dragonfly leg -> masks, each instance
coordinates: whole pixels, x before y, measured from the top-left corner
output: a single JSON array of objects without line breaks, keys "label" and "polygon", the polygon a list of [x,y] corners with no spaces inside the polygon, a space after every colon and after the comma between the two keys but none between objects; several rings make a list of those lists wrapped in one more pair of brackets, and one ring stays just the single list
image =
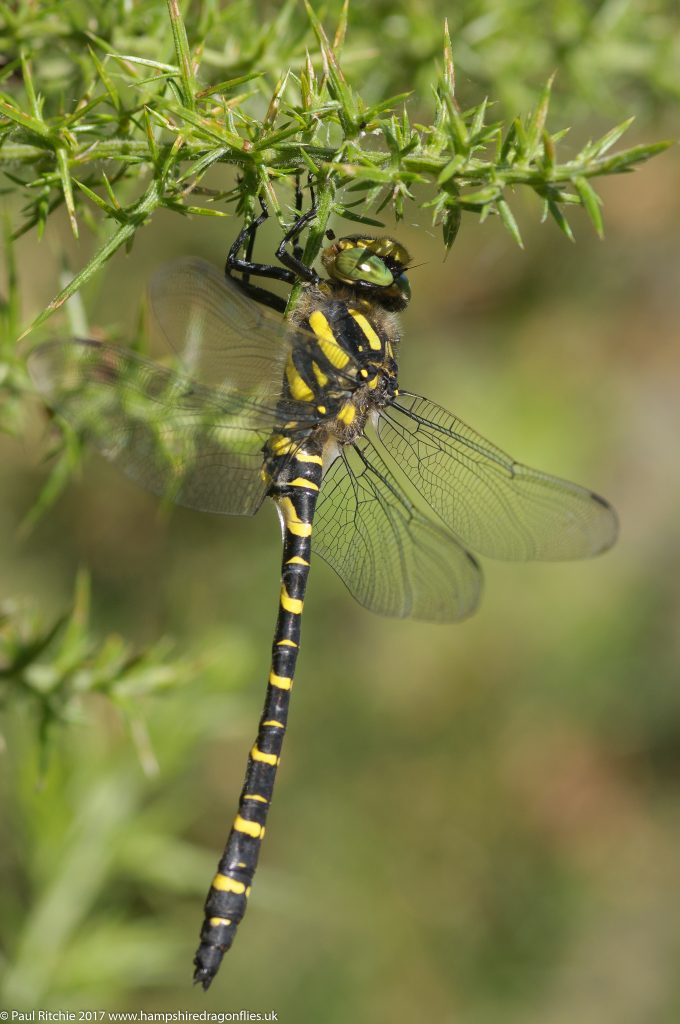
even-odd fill
[{"label": "dragonfly leg", "polygon": [[[301,184],[301,176],[299,170],[295,178],[295,207],[298,219],[302,215],[303,201],[303,192]],[[303,248],[297,240],[293,247],[293,255],[295,259],[302,260],[303,252]],[[311,193],[311,180],[309,183]]]},{"label": "dragonfly leg", "polygon": [[[238,273],[241,278],[234,278],[240,286],[253,300],[282,312],[286,309],[286,299],[252,283],[249,277],[256,276],[281,281],[292,286],[297,279],[293,272],[285,268],[273,265],[254,262],[252,257],[257,231],[268,217],[269,212],[264,200],[260,198],[261,212],[259,216],[242,228],[229,250],[225,265],[225,274],[230,277]],[[239,254],[245,249],[243,257]]]},{"label": "dragonfly leg", "polygon": [[[320,279],[318,274],[304,263],[302,257],[303,251],[298,242],[300,234],[317,214],[318,205],[311,181],[309,187],[312,204],[307,213],[301,214],[303,194],[298,175],[295,190],[297,218],[277,248],[276,256],[284,266],[253,262],[253,253],[257,231],[270,215],[265,200],[260,196],[261,214],[242,228],[229,250],[225,266],[226,276],[241,275],[238,284],[254,300],[282,312],[286,309],[286,300],[272,292],[251,282],[249,277],[254,276],[276,280],[292,285],[300,281],[316,284]],[[289,244],[293,245],[293,253],[285,251]]]},{"label": "dragonfly leg", "polygon": [[[302,257],[302,247],[297,243],[301,233],[316,216],[318,211],[318,202],[311,181],[308,186],[311,200],[311,208],[305,213],[301,215],[302,195],[298,177],[296,184],[296,208],[300,214],[296,221],[283,238],[276,251],[276,256],[288,271],[294,275],[295,279],[318,285],[320,279],[315,270],[304,263]],[[294,245],[292,253],[288,252],[286,247],[290,244]]]}]

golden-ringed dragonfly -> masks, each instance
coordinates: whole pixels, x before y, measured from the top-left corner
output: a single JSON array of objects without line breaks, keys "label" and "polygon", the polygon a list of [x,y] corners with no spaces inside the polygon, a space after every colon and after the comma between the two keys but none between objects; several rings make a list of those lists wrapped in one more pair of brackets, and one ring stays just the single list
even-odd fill
[{"label": "golden-ringed dragonfly", "polygon": [[[112,461],[147,489],[179,504],[219,514],[254,515],[268,496],[277,506],[283,538],[280,597],[264,708],[226,847],[208,893],[193,978],[208,988],[245,912],[258,859],[280,758],[300,642],[300,627],[312,549],[329,563],[363,607],[383,615],[451,624],[472,614],[479,600],[482,574],[473,552],[502,560],[560,560],[593,556],[613,545],[618,523],[610,504],[589,490],[520,464],[435,403],[397,386],[398,314],[409,303],[408,252],[393,238],[356,235],[330,240],[322,255],[324,278],[303,262],[298,238],[316,214],[315,204],[303,215],[299,215],[277,250],[278,266],[252,262],[255,235],[268,210],[241,231],[228,254],[225,276],[199,259],[184,259],[162,270],[152,281],[149,298],[153,314],[180,364],[176,372],[117,347],[92,341],[51,342],[37,348],[30,359],[31,372],[46,401]],[[283,298],[252,282],[253,276],[301,285],[299,299],[285,320]]]}]

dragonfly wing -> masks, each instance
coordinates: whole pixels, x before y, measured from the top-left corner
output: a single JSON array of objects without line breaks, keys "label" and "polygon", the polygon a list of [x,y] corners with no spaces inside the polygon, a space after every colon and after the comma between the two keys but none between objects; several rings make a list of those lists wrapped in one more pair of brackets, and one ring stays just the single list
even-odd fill
[{"label": "dragonfly wing", "polygon": [[437,622],[452,622],[466,617],[475,610],[481,591],[481,571],[475,560],[446,528],[428,519],[408,501],[368,437],[362,437],[353,445],[345,446],[325,475],[314,521],[313,550],[331,565],[357,600],[368,609],[383,615]]},{"label": "dragonfly wing", "polygon": [[149,288],[149,301],[153,321],[159,327],[167,342],[179,357],[187,375],[211,387],[271,398],[281,394],[285,363],[290,349],[290,330],[282,317],[250,299],[236,283],[207,262],[195,257],[188,257],[165,265],[152,278]]},{"label": "dragonfly wing", "polygon": [[31,373],[46,402],[68,421],[76,431],[140,485],[176,504],[221,514],[255,514],[267,490],[261,472],[263,463],[262,448],[275,422],[275,411],[242,395],[210,389],[120,348],[92,341],[50,342],[35,349],[28,360]]},{"label": "dragonfly wing", "polygon": [[383,409],[378,425],[379,436],[388,453],[444,523],[474,551],[494,558],[513,560],[564,560],[593,556],[608,549],[616,540],[618,523],[615,512],[604,499],[582,487],[522,465],[438,405],[413,394],[401,393],[395,403]]}]

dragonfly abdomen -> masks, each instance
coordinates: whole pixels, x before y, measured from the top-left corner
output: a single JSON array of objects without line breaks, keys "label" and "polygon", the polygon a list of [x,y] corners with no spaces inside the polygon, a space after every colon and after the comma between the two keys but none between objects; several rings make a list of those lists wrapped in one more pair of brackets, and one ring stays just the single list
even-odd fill
[{"label": "dragonfly abdomen", "polygon": [[196,954],[194,980],[208,988],[234,938],[238,925],[245,913],[251,885],[257,864],[282,749],[300,640],[301,619],[310,564],[312,524],[322,473],[322,446],[320,437],[312,434],[294,453],[277,457],[281,464],[280,472],[273,471],[270,493],[278,508],[283,530],[283,550],[279,609],[272,647],[272,658],[265,702],[256,740],[249,754],[245,780],[226,846],[207,897],[200,944]]}]

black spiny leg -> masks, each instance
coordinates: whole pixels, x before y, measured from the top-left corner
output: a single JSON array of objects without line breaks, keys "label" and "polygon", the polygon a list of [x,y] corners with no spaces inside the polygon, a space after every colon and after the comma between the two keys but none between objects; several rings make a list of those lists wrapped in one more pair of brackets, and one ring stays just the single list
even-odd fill
[{"label": "black spiny leg", "polygon": [[[318,274],[302,260],[302,249],[298,242],[299,236],[306,226],[315,218],[318,211],[318,203],[313,189],[310,183],[309,187],[312,204],[309,210],[304,214],[300,215],[295,223],[283,238],[276,251],[276,256],[288,271],[294,275],[295,280],[300,280],[317,285],[320,279]],[[298,180],[296,186],[296,207],[299,213],[301,208],[302,194]],[[285,248],[292,243],[294,252],[290,253]]]},{"label": "black spiny leg", "polygon": [[[240,287],[254,300],[280,312],[285,312],[286,300],[267,289],[254,285],[250,281],[250,275],[282,281],[288,285],[296,284],[297,278],[292,271],[274,265],[254,263],[252,257],[257,231],[270,214],[264,200],[260,198],[261,214],[249,224],[243,227],[229,250],[225,266],[225,274],[231,277],[235,272],[243,276],[235,279]],[[245,258],[241,258],[239,254],[245,247]]]},{"label": "black spiny leg", "polygon": [[[303,193],[300,181],[300,174],[298,173],[295,180],[295,207],[298,220],[302,216],[303,198]],[[293,251],[294,257],[298,260],[302,260],[303,252],[303,248],[298,241],[294,244]],[[310,180],[309,186],[312,199],[312,205],[314,205],[314,191]]]},{"label": "black spiny leg", "polygon": [[[306,214],[301,214],[303,195],[298,178],[296,182],[296,209],[298,217],[276,250],[276,256],[284,266],[279,266],[254,262],[252,258],[257,231],[270,214],[265,202],[260,196],[261,214],[242,229],[229,250],[224,271],[229,277],[236,273],[242,276],[235,279],[241,288],[254,300],[282,312],[286,311],[286,300],[272,292],[251,283],[250,276],[257,276],[280,281],[292,286],[299,281],[316,284],[320,279],[316,272],[303,262],[303,250],[298,240],[301,233],[317,214],[318,206],[313,188],[309,185],[312,204]],[[292,253],[286,251],[286,247],[292,243],[293,247]],[[245,249],[244,256],[239,255]]]}]

